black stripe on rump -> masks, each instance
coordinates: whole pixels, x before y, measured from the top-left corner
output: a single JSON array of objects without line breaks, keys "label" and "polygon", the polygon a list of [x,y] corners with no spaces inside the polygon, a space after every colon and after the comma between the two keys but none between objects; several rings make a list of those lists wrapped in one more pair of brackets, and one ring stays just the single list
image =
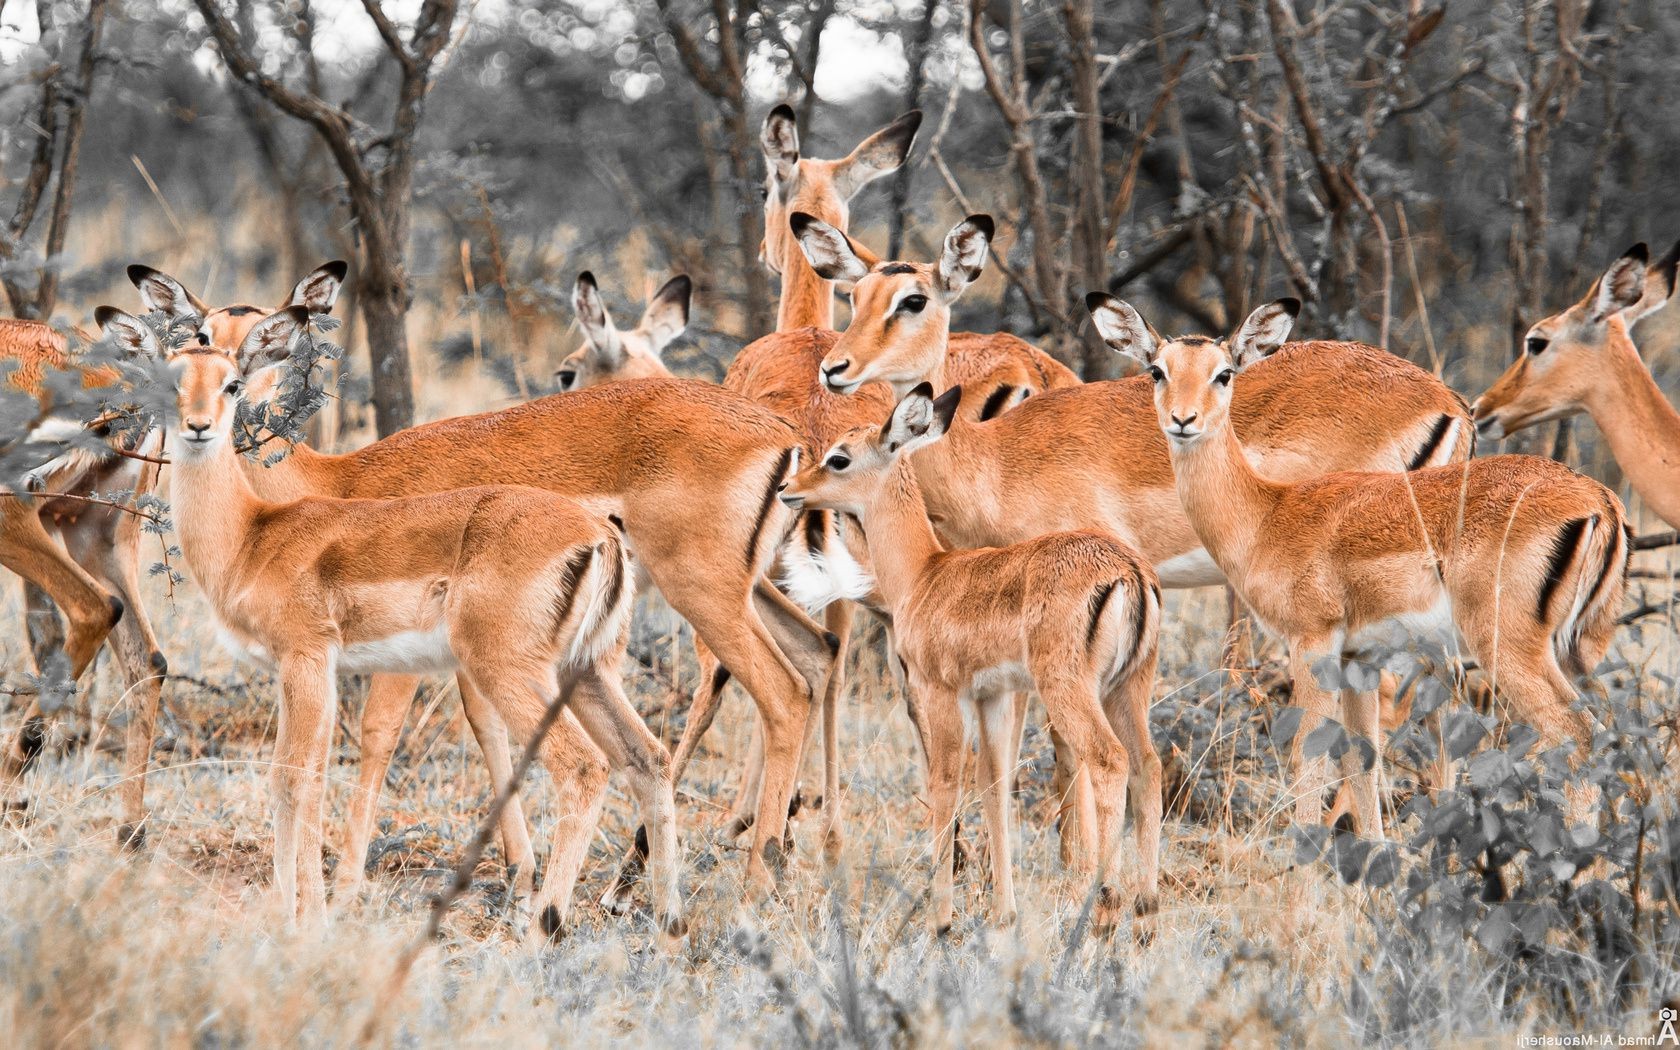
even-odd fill
[{"label": "black stripe on rump", "polygon": [[553,630],[556,634],[563,630],[575,603],[579,584],[587,571],[594,554],[594,547],[591,545],[580,548],[567,561],[561,586],[561,593],[555,604],[555,618]]},{"label": "black stripe on rump", "polygon": [[826,544],[825,539],[827,524],[827,512],[822,510],[805,511],[804,518],[804,532],[807,548],[811,553],[816,554],[824,551]]},{"label": "black stripe on rump", "polygon": [[1001,384],[989,395],[984,403],[978,418],[982,421],[990,420],[1000,414],[1015,390],[1013,384]]},{"label": "black stripe on rump", "polygon": [[764,524],[772,508],[779,487],[782,483],[789,468],[794,451],[793,447],[782,450],[775,467],[768,481],[757,517],[750,534],[746,552],[746,560],[749,573],[754,573],[756,569],[758,545]]},{"label": "black stripe on rump", "polygon": [[1584,517],[1570,520],[1565,524],[1554,542],[1547,570],[1539,592],[1537,615],[1541,623],[1548,622],[1548,611],[1554,596],[1561,585],[1565,574],[1576,555],[1589,518]]},{"label": "black stripe on rump", "polygon": [[1087,647],[1088,651],[1094,646],[1101,616],[1111,598],[1115,583],[1108,582],[1100,585],[1096,588],[1090,600],[1091,614],[1087,634]]},{"label": "black stripe on rump", "polygon": [[1451,426],[1454,417],[1442,413],[1425,442],[1408,464],[1407,471],[1415,471],[1426,465],[1437,451]]}]

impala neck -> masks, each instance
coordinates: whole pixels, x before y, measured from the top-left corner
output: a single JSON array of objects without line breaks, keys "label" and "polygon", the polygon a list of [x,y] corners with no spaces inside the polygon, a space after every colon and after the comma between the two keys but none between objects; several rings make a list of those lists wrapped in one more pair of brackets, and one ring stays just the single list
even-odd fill
[{"label": "impala neck", "polygon": [[777,331],[784,332],[806,327],[832,330],[834,326],[833,285],[814,271],[796,244],[792,251],[787,253],[787,260],[783,268],[781,293],[777,321]]},{"label": "impala neck", "polygon": [[1612,318],[1606,345],[1606,381],[1591,383],[1585,405],[1604,434],[1617,463],[1646,506],[1671,526],[1680,527],[1680,415],[1665,397],[1639,355],[1622,319]]},{"label": "impala neck", "polygon": [[246,477],[230,440],[223,438],[214,454],[190,456],[179,433],[171,432],[171,513],[182,552],[193,576],[207,593],[219,599],[231,584],[232,566],[245,547],[245,536],[263,506]]},{"label": "impala neck", "polygon": [[[320,453],[304,443],[289,444],[278,439],[271,439],[250,457],[238,457],[245,478],[254,493],[266,502],[286,502],[312,496],[343,496],[342,487],[338,479],[338,464],[347,457]],[[285,457],[270,465],[264,466],[267,457],[277,452],[285,452]]]},{"label": "impala neck", "polygon": [[872,567],[882,596],[897,618],[931,559],[943,550],[933,531],[914,472],[906,457],[901,457],[865,505],[862,522]]},{"label": "impala neck", "polygon": [[1187,447],[1168,440],[1179,497],[1191,526],[1221,571],[1239,585],[1253,556],[1259,528],[1286,488],[1261,477],[1247,459],[1228,421]]}]

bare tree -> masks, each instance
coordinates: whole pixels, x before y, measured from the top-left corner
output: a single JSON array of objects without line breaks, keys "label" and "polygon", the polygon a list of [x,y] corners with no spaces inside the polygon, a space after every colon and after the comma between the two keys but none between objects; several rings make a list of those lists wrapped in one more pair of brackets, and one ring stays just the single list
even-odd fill
[{"label": "bare tree", "polygon": [[[37,137],[17,200],[0,235],[0,281],[15,317],[43,319],[50,316],[56,302],[63,250],[71,216],[87,106],[93,88],[97,52],[107,10],[107,0],[90,0],[85,21],[79,25],[58,20],[67,12],[48,0],[38,0],[36,6],[40,30],[40,45],[51,55],[49,63],[39,74],[39,89],[32,130]],[[38,220],[50,186],[52,194],[41,251],[39,275],[31,288],[23,279],[21,265],[30,232]]]},{"label": "bare tree", "polygon": [[[360,247],[358,300],[369,346],[376,425],[383,436],[413,423],[413,392],[405,320],[411,295],[405,260],[412,210],[416,136],[423,117],[427,97],[441,70],[440,58],[449,40],[459,6],[455,0],[425,0],[407,38],[376,0],[361,1],[399,75],[395,101],[387,126],[376,130],[366,125],[346,108],[326,101],[318,83],[293,87],[267,74],[217,0],[195,0],[231,74],[278,110],[313,127],[340,170],[357,228]],[[303,7],[297,21],[308,24],[309,8]],[[308,35],[292,27],[307,48]]]}]

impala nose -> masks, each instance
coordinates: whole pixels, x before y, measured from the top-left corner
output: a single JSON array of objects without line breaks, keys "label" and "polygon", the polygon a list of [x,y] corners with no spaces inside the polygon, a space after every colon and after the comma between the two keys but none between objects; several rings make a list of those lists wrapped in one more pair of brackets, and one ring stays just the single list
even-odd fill
[{"label": "impala nose", "polygon": [[1186,428],[1198,418],[1199,413],[1193,412],[1183,418],[1173,413],[1169,413],[1171,420],[1175,427],[1182,431]]},{"label": "impala nose", "polygon": [[840,392],[851,385],[840,377],[850,368],[850,361],[846,360],[823,368],[822,371],[825,384],[833,391]]},{"label": "impala nose", "polygon": [[191,421],[185,421],[185,428],[189,433],[188,440],[196,442],[208,440],[208,432],[212,426],[209,422]]}]

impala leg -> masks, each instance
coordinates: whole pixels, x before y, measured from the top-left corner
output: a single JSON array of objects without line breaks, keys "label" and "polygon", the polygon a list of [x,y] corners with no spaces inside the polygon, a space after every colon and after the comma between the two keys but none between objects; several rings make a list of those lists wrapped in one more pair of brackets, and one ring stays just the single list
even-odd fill
[{"label": "impala leg", "polygon": [[1378,693],[1344,688],[1341,695],[1343,725],[1355,738],[1363,740],[1373,749],[1371,767],[1365,768],[1364,757],[1359,748],[1350,748],[1342,757],[1342,773],[1351,790],[1357,834],[1379,840],[1384,838],[1381,811],[1383,731],[1380,722]]},{"label": "impala leg", "polygon": [[1081,771],[1088,775],[1095,814],[1095,877],[1100,892],[1093,926],[1102,934],[1112,930],[1117,923],[1121,898],[1113,883],[1119,833],[1125,814],[1128,767],[1127,755],[1099,705],[1095,681],[1079,681],[1058,673],[1053,666],[1041,665],[1034,670],[1038,688],[1052,721],[1058,725]]},{"label": "impala leg", "polygon": [[930,915],[936,935],[950,932],[954,917],[954,872],[953,861],[964,743],[964,736],[957,691],[925,679],[911,672],[911,692],[915,699],[910,706],[927,765],[928,818],[932,842],[932,895]]},{"label": "impala leg", "polygon": [[327,653],[293,653],[280,658],[281,699],[274,756],[271,768],[271,803],[275,834],[273,891],[282,917],[289,925],[297,918],[301,889],[305,916],[315,918],[324,902],[324,885],[319,899],[315,899],[315,885],[322,879],[318,822],[311,837],[304,823],[309,815],[316,812],[321,780],[316,772],[321,744],[329,732],[334,690],[332,660]]},{"label": "impala leg", "polygon": [[1313,669],[1313,662],[1332,650],[1329,638],[1292,639],[1289,661],[1295,705],[1301,707],[1304,713],[1291,744],[1291,766],[1294,776],[1290,789],[1295,799],[1295,822],[1303,828],[1320,824],[1324,809],[1324,795],[1331,779],[1327,757],[1322,754],[1307,759],[1302,748],[1308,735],[1337,711],[1338,704],[1335,696],[1318,685]]},{"label": "impala leg", "polygon": [[[457,675],[464,714],[484,757],[489,774],[492,800],[512,778],[513,763],[507,728],[496,708],[473,689],[466,677]],[[513,896],[517,898],[528,897],[534,886],[535,856],[520,798],[516,791],[502,809],[499,820],[499,831]]]},{"label": "impala leg", "polygon": [[1013,925],[1018,914],[1013,879],[1010,802],[1012,791],[1014,757],[1019,752],[1013,749],[1016,702],[1012,693],[999,693],[986,698],[981,708],[979,721],[980,751],[978,770],[981,789],[984,797],[984,816],[987,829],[996,905],[994,909],[995,923],[1000,926]]},{"label": "impala leg", "polygon": [[1162,839],[1163,817],[1162,765],[1151,734],[1148,715],[1156,673],[1157,653],[1152,650],[1128,669],[1126,674],[1111,686],[1104,700],[1105,714],[1127,755],[1128,794],[1140,874],[1140,885],[1134,909],[1138,915],[1150,914],[1158,910],[1159,860]]},{"label": "impala leg", "polygon": [[828,677],[824,691],[822,713],[824,780],[823,804],[825,823],[823,843],[825,861],[831,866],[839,863],[844,843],[843,816],[844,808],[840,782],[840,751],[839,709],[845,688],[844,659],[852,633],[855,607],[851,602],[834,602],[825,611],[825,626],[838,641],[838,656]]},{"label": "impala leg", "polygon": [[364,888],[369,843],[377,808],[392,757],[396,749],[419,679],[410,675],[379,674],[372,677],[363,709],[359,731],[360,757],[357,786],[351,795],[345,827],[345,844],[335,876],[335,899],[350,900]]},{"label": "impala leg", "polygon": [[679,938],[686,933],[679,890],[675,810],[669,754],[641,719],[614,673],[605,670],[592,670],[580,676],[571,706],[592,741],[604,752],[611,767],[626,770],[641,812],[651,875],[651,893],[656,924],[666,937]]}]

